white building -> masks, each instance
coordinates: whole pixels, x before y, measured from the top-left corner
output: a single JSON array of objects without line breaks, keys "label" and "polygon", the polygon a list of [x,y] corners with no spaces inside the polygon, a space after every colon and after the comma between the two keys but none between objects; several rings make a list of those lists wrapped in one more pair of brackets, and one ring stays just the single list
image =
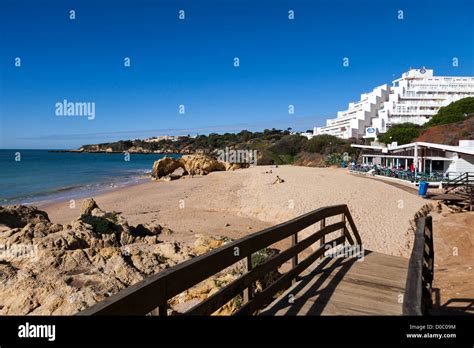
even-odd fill
[{"label": "white building", "polygon": [[338,112],[337,118],[327,120],[325,127],[314,127],[314,135],[329,134],[346,139],[352,137],[376,138],[378,133],[385,133],[391,125],[408,122],[422,125],[435,115],[440,108],[460,99],[474,95],[474,77],[449,77],[433,76],[433,69],[411,69],[400,78],[393,81],[392,86],[384,85],[377,87],[371,93],[362,94],[360,102],[350,103],[348,110]]},{"label": "white building", "polygon": [[370,165],[379,165],[384,167],[399,168],[406,170],[413,164],[415,171],[427,174],[435,172],[442,173],[450,177],[454,177],[464,172],[474,172],[474,140],[460,140],[458,146],[422,142],[418,142],[402,145],[398,145],[394,143],[387,146],[375,145],[361,145],[351,144],[352,147],[361,149],[362,155],[362,163]]},{"label": "white building", "polygon": [[312,138],[314,136],[313,131],[307,130],[309,131],[304,132],[300,132],[299,135],[300,135],[307,138],[308,140]]},{"label": "white building", "polygon": [[177,141],[181,138],[187,138],[188,136],[183,135],[173,136],[166,135],[162,136],[158,136],[144,139],[143,141],[146,142],[150,143],[153,142],[159,142],[163,140],[166,140]]},{"label": "white building", "polygon": [[348,109],[337,113],[337,118],[327,120],[325,127],[314,127],[314,135],[327,134],[346,139],[353,137],[360,138],[365,134],[366,127],[370,126],[373,119],[377,117],[378,110],[382,107],[384,102],[388,100],[389,86],[387,85],[384,85],[377,87],[371,92],[362,94],[360,101],[349,103]]}]

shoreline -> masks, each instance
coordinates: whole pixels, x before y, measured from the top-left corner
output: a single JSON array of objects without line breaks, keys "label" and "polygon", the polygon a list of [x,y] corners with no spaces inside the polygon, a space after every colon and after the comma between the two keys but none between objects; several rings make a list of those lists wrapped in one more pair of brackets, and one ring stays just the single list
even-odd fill
[{"label": "shoreline", "polygon": [[[154,162],[166,156],[176,158],[180,158],[180,154],[151,154],[132,153],[127,156],[122,154],[114,153],[97,153],[85,154],[53,153],[49,150],[24,150],[21,154],[18,164],[9,168],[0,174],[2,192],[0,199],[0,205],[15,205],[19,204],[32,205],[71,199],[78,199],[90,195],[97,195],[118,188],[144,182],[150,176]],[[14,154],[14,150],[1,151],[2,162]]]},{"label": "shoreline", "polygon": [[138,175],[130,179],[125,180],[120,180],[116,182],[99,182],[82,185],[76,185],[72,187],[65,187],[52,190],[48,192],[34,194],[30,199],[18,198],[14,198],[0,205],[17,205],[38,206],[42,206],[56,203],[69,201],[73,199],[83,199],[92,196],[99,195],[118,190],[131,186],[138,185],[148,182],[150,179],[149,173],[141,175]]}]

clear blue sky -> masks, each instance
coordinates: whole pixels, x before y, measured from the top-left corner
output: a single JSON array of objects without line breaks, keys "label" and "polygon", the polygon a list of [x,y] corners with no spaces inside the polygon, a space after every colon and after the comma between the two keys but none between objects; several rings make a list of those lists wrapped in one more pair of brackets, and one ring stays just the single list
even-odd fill
[{"label": "clear blue sky", "polygon": [[[146,0],[110,1],[86,0],[67,1],[21,0],[1,0],[0,5],[0,148],[75,148],[83,144],[167,134],[188,134],[291,127],[298,130],[311,129],[344,108],[361,94],[382,83],[389,83],[410,67],[431,67],[439,75],[474,75],[474,0],[427,1],[377,0],[272,1],[244,0],[179,0],[157,1]],[[94,121],[83,117],[56,117],[55,103],[63,100],[96,102],[96,115]],[[123,68],[123,57],[131,57],[131,68]],[[186,21],[177,20],[180,8],[186,11]],[[240,57],[241,67],[233,68],[233,57]],[[295,115],[288,115],[288,104],[295,104]],[[342,67],[343,56],[350,58],[350,67]],[[186,106],[186,115],[177,113],[180,103]],[[76,20],[69,20],[69,9],[76,10]],[[21,68],[14,67],[15,57],[23,59]],[[459,68],[452,67],[452,57],[459,57]],[[289,9],[295,10],[295,20],[288,21]],[[397,10],[404,10],[404,20],[397,19]]]}]

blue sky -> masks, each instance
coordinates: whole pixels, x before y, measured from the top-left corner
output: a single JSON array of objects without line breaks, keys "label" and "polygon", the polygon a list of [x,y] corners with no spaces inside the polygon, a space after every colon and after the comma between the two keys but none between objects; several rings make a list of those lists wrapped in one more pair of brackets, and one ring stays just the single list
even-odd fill
[{"label": "blue sky", "polygon": [[[474,2],[470,0],[434,1],[372,0],[254,1],[240,0],[96,1],[1,0],[0,9],[0,148],[75,148],[84,144],[135,138],[164,134],[189,134],[275,128],[311,129],[344,108],[362,93],[398,77],[411,66],[434,68],[437,75],[474,75],[474,31],[472,17]],[[95,120],[84,117],[57,117],[54,104],[65,99],[75,102],[96,102]],[[123,67],[123,57],[131,57],[131,68]],[[233,67],[233,57],[240,57],[240,68]],[[185,10],[186,19],[180,22],[177,12]],[[295,114],[288,115],[288,104],[295,105]],[[69,20],[70,9],[76,10],[76,20]],[[288,20],[289,9],[295,10],[295,20]],[[452,67],[452,57],[459,58],[459,67]],[[179,104],[185,105],[186,114],[178,114]],[[15,67],[15,57],[21,57],[22,67]],[[343,67],[343,57],[349,57],[349,67]],[[398,10],[404,11],[404,20],[397,19]]]}]

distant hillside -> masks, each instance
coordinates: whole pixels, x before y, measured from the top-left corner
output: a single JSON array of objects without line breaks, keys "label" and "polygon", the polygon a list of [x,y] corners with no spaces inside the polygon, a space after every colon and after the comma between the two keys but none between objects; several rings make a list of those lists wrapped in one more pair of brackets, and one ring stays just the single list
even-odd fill
[{"label": "distant hillside", "polygon": [[459,140],[465,140],[474,139],[474,117],[471,117],[463,121],[435,126],[430,127],[423,131],[422,133],[415,141],[429,142],[433,143],[437,143],[449,145],[458,145]]},{"label": "distant hillside", "polygon": [[298,134],[292,134],[290,130],[266,129],[262,132],[252,132],[244,130],[236,134],[231,133],[202,135],[193,138],[186,135],[175,140],[166,139],[152,142],[141,140],[125,140],[108,143],[84,145],[78,150],[73,152],[95,152],[118,153],[126,151],[132,153],[177,153],[181,154],[202,153],[212,154],[224,149],[254,150],[258,151],[258,164],[262,165],[279,164],[294,164],[307,165],[303,163],[310,162],[314,165],[327,164],[340,164],[347,155],[357,158],[357,150],[349,145],[356,139],[344,140],[328,135],[317,135],[310,140]]}]

